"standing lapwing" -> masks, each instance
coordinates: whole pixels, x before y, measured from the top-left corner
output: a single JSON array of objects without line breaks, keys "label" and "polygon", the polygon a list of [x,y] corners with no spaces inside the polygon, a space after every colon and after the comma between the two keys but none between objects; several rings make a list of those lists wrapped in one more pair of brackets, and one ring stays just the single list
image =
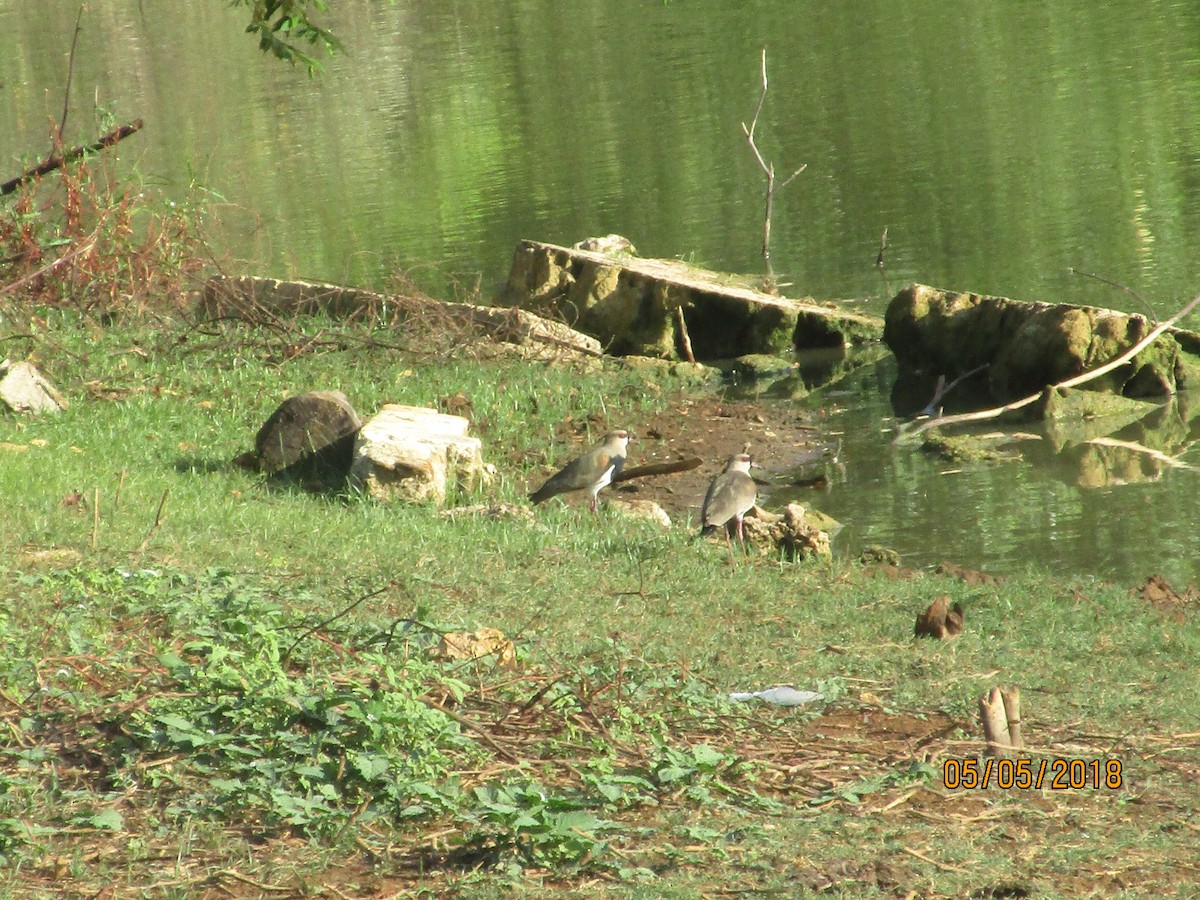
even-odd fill
[{"label": "standing lapwing", "polygon": [[601,442],[549,478],[537,491],[530,495],[530,499],[535,505],[560,494],[586,489],[589,501],[589,508],[595,514],[597,510],[597,493],[610,483],[625,464],[627,443],[632,439],[626,430],[615,430],[608,433]]},{"label": "standing lapwing", "polygon": [[739,542],[744,545],[743,516],[755,505],[757,488],[749,472],[752,462],[748,453],[742,452],[730,457],[724,470],[712,480],[704,500],[701,512],[702,534],[709,534],[718,528],[725,527],[727,542],[730,542],[728,524],[732,519],[736,524],[736,530]]}]

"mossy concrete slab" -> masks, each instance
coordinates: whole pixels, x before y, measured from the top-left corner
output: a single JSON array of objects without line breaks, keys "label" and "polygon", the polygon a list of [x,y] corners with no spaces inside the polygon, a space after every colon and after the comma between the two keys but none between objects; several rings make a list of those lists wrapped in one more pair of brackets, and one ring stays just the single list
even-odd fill
[{"label": "mossy concrete slab", "polygon": [[558,319],[600,340],[610,353],[686,358],[688,343],[696,360],[707,361],[755,353],[778,354],[797,349],[850,346],[879,339],[884,327],[880,319],[813,302],[776,296],[758,290],[754,279],[709,271],[677,260],[641,259],[624,250],[611,253],[526,240],[517,244],[508,280],[497,301],[500,305],[518,306]]}]

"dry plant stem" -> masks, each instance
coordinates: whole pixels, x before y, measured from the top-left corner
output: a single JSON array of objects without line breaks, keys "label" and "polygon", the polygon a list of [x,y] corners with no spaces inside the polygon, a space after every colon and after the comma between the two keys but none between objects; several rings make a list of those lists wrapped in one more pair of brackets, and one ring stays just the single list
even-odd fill
[{"label": "dry plant stem", "polygon": [[77,146],[62,154],[56,153],[26,172],[0,185],[0,196],[12,193],[29,181],[62,167],[64,165],[89,153],[95,153],[115,144],[143,128],[143,120],[139,118],[131,123],[121,125],[106,134],[93,144]]},{"label": "dry plant stem", "polygon": [[931,419],[910,430],[903,432],[892,441],[896,444],[916,436],[931,428],[973,421],[980,421],[995,418],[1005,413],[1017,410],[1036,402],[1047,391],[1073,388],[1106,374],[1129,361],[1173,325],[1200,305],[1200,295],[1197,295],[1174,315],[1151,330],[1148,335],[1127,351],[1111,361],[1097,368],[1048,387],[1044,390],[1003,406],[979,411]]},{"label": "dry plant stem", "polygon": [[770,259],[770,235],[774,196],[777,189],[783,189],[807,168],[807,164],[802,165],[777,187],[775,183],[775,170],[773,162],[769,163],[764,159],[756,143],[755,132],[759,116],[763,108],[768,87],[766,63],[766,48],[762,48],[761,57],[761,94],[751,123],[748,127],[743,121],[741,126],[755,157],[766,176],[767,183],[766,187],[762,253],[768,276],[774,276]]},{"label": "dry plant stem", "polygon": [[682,305],[675,307],[675,313],[679,326],[681,339],[686,359],[689,363],[696,363],[695,359],[689,333],[687,327]]},{"label": "dry plant stem", "polygon": [[91,549],[96,550],[98,546],[98,536],[100,521],[100,511],[99,488],[93,488],[93,525],[91,537]]},{"label": "dry plant stem", "polygon": [[480,724],[454,711],[438,705],[432,701],[424,698],[420,698],[423,703],[430,708],[438,711],[478,734],[490,746],[499,754],[510,761],[519,764],[523,762],[520,758],[497,742],[495,738]]},{"label": "dry plant stem", "polygon": [[285,664],[296,647],[306,638],[347,614],[364,602],[382,593],[395,586],[397,582],[391,581],[382,587],[361,596],[355,600],[349,605],[332,616],[320,622],[307,630],[294,640],[281,657],[280,664]]},{"label": "dry plant stem", "polygon": [[163,513],[169,490],[165,488],[158,505],[154,521],[145,538],[138,548],[139,553],[145,551],[149,545],[150,541],[161,525]]},{"label": "dry plant stem", "polygon": [[119,508],[119,504],[123,487],[127,473],[127,469],[122,469],[120,473],[114,499],[112,512],[115,514]]},{"label": "dry plant stem", "polygon": [[14,291],[31,281],[50,272],[75,257],[91,251],[94,247],[101,228],[109,216],[106,210],[96,227],[83,242],[45,266],[23,277],[0,288],[0,295]]}]

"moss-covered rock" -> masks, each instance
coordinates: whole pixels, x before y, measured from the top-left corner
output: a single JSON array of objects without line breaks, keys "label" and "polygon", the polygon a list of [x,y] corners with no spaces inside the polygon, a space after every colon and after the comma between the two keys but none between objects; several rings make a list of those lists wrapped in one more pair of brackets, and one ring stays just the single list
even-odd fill
[{"label": "moss-covered rock", "polygon": [[[992,398],[1001,403],[1037,392],[1043,388],[1092,370],[1120,356],[1154,328],[1143,316],[1090,307],[1016,301],[1007,298],[941,290],[916,283],[905,288],[892,301],[886,313],[884,339],[905,371],[954,377],[984,366]],[[1194,336],[1178,331],[1163,334],[1128,363],[1085,385],[1087,391],[1105,391],[1129,397],[1164,397],[1184,387],[1189,380],[1200,378],[1200,362],[1180,347]]]}]

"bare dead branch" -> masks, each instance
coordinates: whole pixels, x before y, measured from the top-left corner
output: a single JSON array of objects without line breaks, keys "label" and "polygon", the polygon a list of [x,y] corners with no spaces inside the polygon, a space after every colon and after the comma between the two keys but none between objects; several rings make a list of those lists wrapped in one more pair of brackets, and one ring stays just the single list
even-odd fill
[{"label": "bare dead branch", "polygon": [[670,474],[691,470],[699,467],[703,463],[700,458],[696,457],[660,463],[655,463],[632,467],[623,468],[612,480],[613,484],[619,483],[633,479],[657,475]]},{"label": "bare dead branch", "polygon": [[807,163],[803,164],[794,172],[781,184],[776,189],[781,190],[787,187],[796,177],[807,169]]},{"label": "bare dead branch", "polygon": [[755,135],[759,117],[764,106],[768,85],[766,62],[766,51],[765,46],[761,53],[761,92],[750,126],[742,122],[741,127],[751,149],[759,165],[766,177],[765,201],[763,231],[762,253],[768,276],[773,278],[773,272],[770,256],[770,236],[775,192],[785,187],[807,168],[807,164],[802,165],[783,181],[782,185],[777,185],[774,163],[766,161],[757,145]]},{"label": "bare dead branch", "polygon": [[69,100],[77,42],[81,31],[81,21],[85,6],[81,5],[78,12],[70,51],[68,59],[68,71],[64,90],[63,109],[52,150],[52,154],[61,148],[64,137],[69,107]]}]

